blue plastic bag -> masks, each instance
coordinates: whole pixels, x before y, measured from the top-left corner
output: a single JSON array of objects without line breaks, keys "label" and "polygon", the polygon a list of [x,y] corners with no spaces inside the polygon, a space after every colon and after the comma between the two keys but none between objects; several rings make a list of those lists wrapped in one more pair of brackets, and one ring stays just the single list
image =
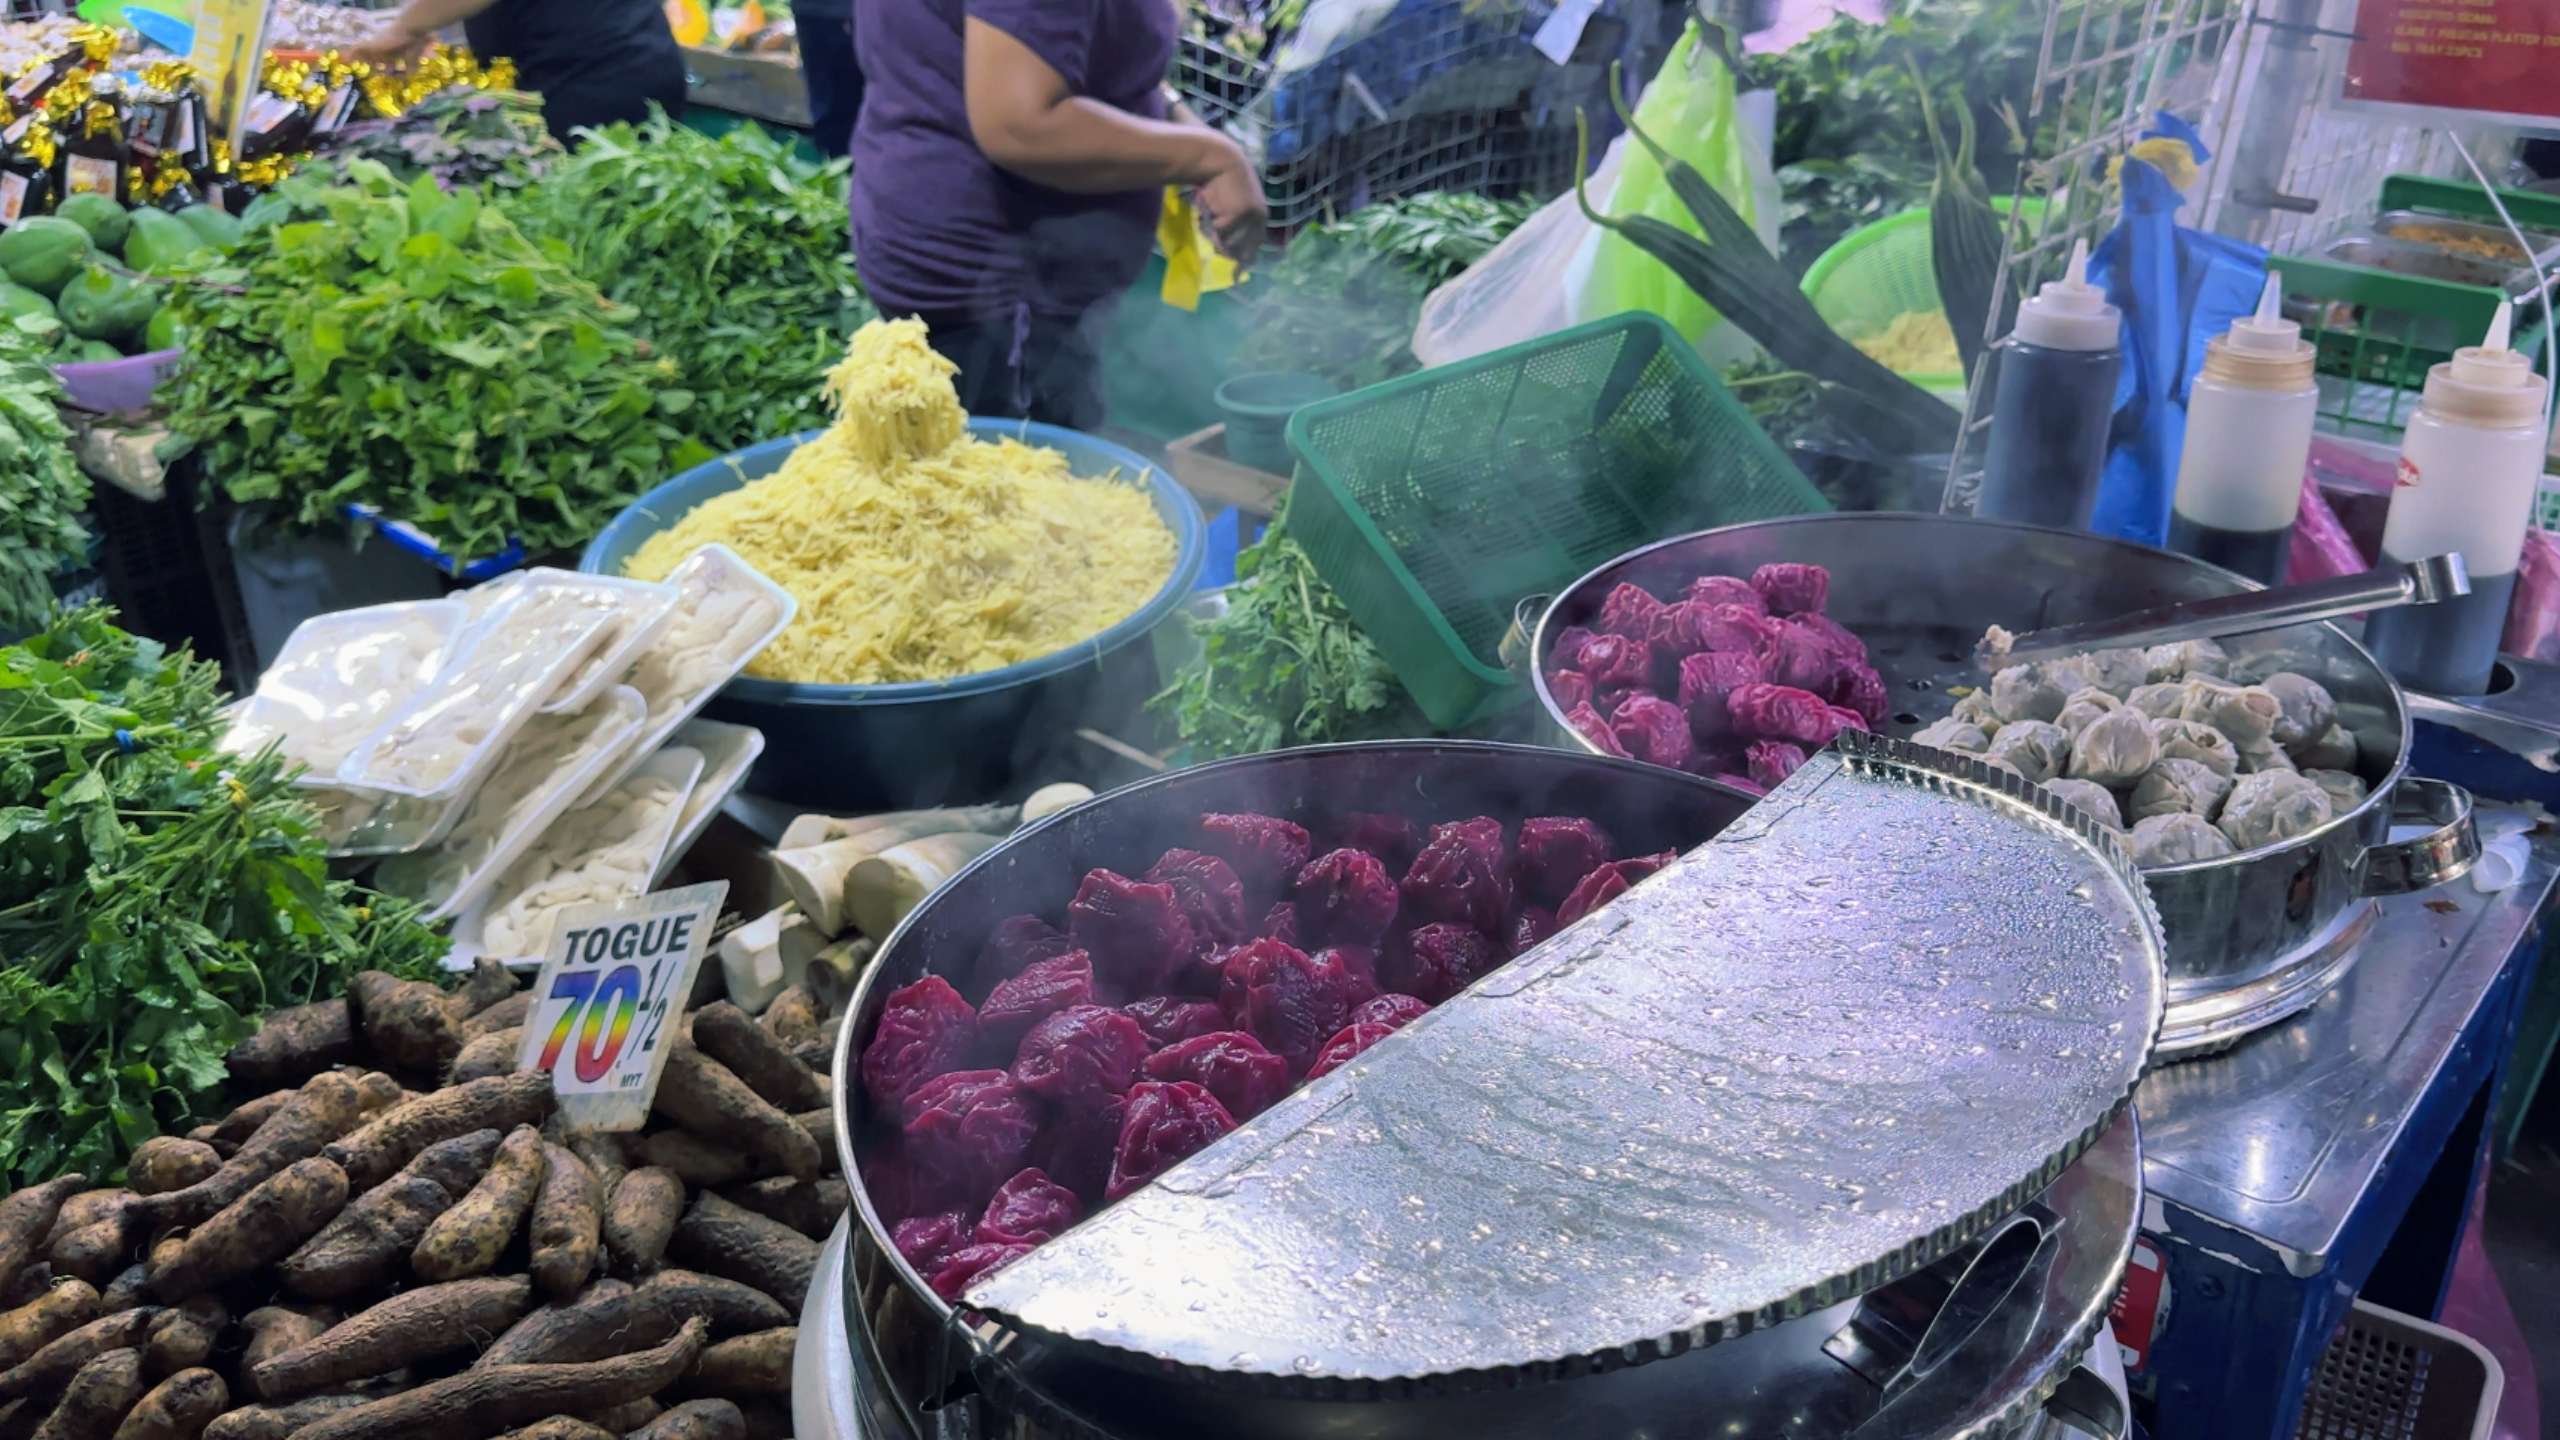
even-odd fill
[{"label": "blue plastic bag", "polygon": [[[2253,313],[2267,274],[2268,253],[2260,247],[2176,225],[2175,215],[2185,198],[2155,166],[2129,156],[2120,169],[2124,208],[2118,225],[2092,254],[2088,276],[2123,313],[2125,356],[2119,379],[2113,434],[2091,525],[2093,532],[2154,545],[2165,543],[2182,445],[2187,397],[2210,340],[2224,333],[2233,320]],[[2145,137],[2183,141],[2198,163],[2211,158],[2190,126],[2163,112]]]}]

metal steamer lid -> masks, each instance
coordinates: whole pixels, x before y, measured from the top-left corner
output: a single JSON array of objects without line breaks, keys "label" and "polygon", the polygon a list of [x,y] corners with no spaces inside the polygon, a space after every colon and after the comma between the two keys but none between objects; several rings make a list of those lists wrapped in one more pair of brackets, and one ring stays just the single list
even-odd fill
[{"label": "metal steamer lid", "polygon": [[2163,1008],[2163,938],[2139,877],[2112,835],[2012,774],[1905,742],[1848,735],[1706,846],[1116,1205],[971,1288],[965,1300],[1030,1351],[1072,1355],[1124,1374],[1303,1397],[1411,1399],[1644,1365],[1853,1301],[1967,1247],[2053,1183],[2123,1112],[2156,1038]]}]

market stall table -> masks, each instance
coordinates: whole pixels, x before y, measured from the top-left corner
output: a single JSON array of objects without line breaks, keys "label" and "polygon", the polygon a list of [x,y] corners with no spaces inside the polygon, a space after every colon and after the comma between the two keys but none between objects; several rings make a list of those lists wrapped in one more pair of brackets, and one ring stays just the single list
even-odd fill
[{"label": "market stall table", "polygon": [[2422,1316],[2440,1309],[2486,1145],[2485,1128],[2560,868],[2560,841],[2541,839],[2520,885],[2489,896],[2464,883],[2386,902],[2352,972],[2335,991],[2293,1020],[2247,1038],[2225,1054],[2154,1071],[2137,1096],[2145,1143],[2145,1215],[2130,1282],[2114,1319],[2136,1394],[2149,1399],[2151,1433],[2201,1440],[2290,1440],[2321,1350],[2357,1295]]}]

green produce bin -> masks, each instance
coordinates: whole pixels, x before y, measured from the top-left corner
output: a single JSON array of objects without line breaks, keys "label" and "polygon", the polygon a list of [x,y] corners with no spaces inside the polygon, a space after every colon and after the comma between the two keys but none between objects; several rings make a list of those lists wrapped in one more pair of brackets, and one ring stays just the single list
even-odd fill
[{"label": "green produce bin", "polygon": [[1451,731],[1513,703],[1521,693],[1497,652],[1521,600],[1551,594],[1600,563],[1639,545],[1688,531],[1830,508],[1684,340],[1656,315],[1634,311],[1304,407],[1290,421],[1289,442],[1299,458],[1287,526],[1436,727]]}]

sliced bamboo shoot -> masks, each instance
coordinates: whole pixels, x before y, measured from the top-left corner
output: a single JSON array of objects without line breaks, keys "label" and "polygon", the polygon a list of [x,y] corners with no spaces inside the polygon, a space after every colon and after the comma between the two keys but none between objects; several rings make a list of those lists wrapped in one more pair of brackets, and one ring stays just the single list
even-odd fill
[{"label": "sliced bamboo shoot", "polygon": [[1020,809],[1020,824],[1027,826],[1094,798],[1094,792],[1088,787],[1072,782],[1060,782],[1041,787],[1025,799]]},{"label": "sliced bamboo shoot", "polygon": [[1010,829],[1019,813],[1016,807],[994,806],[908,812],[871,817],[858,823],[862,828],[818,844],[775,850],[772,859],[782,892],[827,940],[841,935],[851,921],[842,898],[847,875],[856,863],[901,844],[943,834],[981,831],[991,834]]},{"label": "sliced bamboo shoot", "polygon": [[823,1010],[830,1014],[843,1010],[851,999],[855,986],[877,950],[877,943],[868,937],[854,937],[828,945],[814,956],[805,967],[802,976],[794,981],[808,989]]},{"label": "sliced bamboo shoot", "polygon": [[892,847],[859,861],[846,872],[842,887],[843,908],[855,927],[873,939],[885,938],[900,920],[929,894],[979,855],[999,843],[999,836],[967,832],[931,836]]}]

